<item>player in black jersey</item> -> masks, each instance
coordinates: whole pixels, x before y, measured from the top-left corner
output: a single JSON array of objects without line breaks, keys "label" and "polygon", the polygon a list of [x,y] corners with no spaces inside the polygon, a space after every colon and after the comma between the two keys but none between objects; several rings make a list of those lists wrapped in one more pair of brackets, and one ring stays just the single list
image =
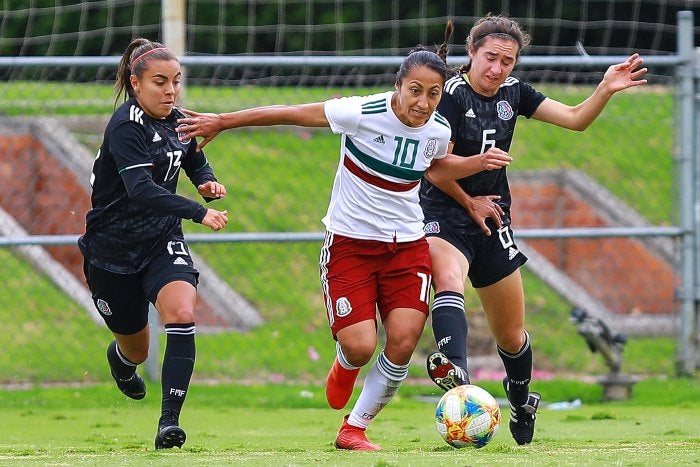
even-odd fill
[{"label": "player in black jersey", "polygon": [[131,399],[142,399],[147,391],[144,381],[136,372],[137,365],[146,360],[149,348],[148,303],[154,304],[164,324],[167,340],[162,367],[162,408],[155,440],[155,449],[181,447],[187,437],[179,424],[179,415],[189,386],[195,359],[195,334],[194,309],[198,276],[182,232],[181,219],[189,219],[218,231],[227,224],[227,212],[208,209],[194,201],[175,194],[181,167],[206,201],[223,197],[226,193],[224,186],[217,182],[204,154],[196,150],[196,141],[179,141],[176,118],[183,116],[174,106],[181,89],[181,72],[177,57],[161,44],[143,39],[135,39],[129,44],[120,62],[115,86],[117,103],[123,92],[125,101],[116,109],[105,130],[103,142],[95,160],[91,178],[92,206],[86,217],[86,232],[77,241],[84,258],[84,272],[97,309],[116,339],[108,345],[107,358],[112,376],[120,390]]},{"label": "player in black jersey", "polygon": [[[430,244],[435,294],[432,307],[432,324],[438,351],[428,357],[427,367],[431,378],[444,390],[469,382],[467,370],[467,324],[464,312],[464,281],[469,278],[479,297],[506,371],[503,383],[511,406],[510,429],[517,444],[526,444],[532,440],[536,412],[541,396],[528,390],[533,366],[529,336],[524,327],[525,310],[523,288],[519,268],[528,259],[517,249],[510,226],[511,196],[505,171],[510,159],[508,154],[517,117],[521,115],[582,132],[593,122],[615,92],[646,83],[641,59],[636,53],[622,63],[610,66],[592,95],[576,106],[570,106],[549,98],[510,75],[529,37],[515,21],[503,16],[487,15],[474,25],[466,41],[470,62],[446,83],[438,110],[450,123],[452,131],[451,153],[461,156],[481,155],[483,171],[457,181],[434,183],[424,179],[421,192],[421,202],[425,217],[425,230]],[[448,22],[445,38],[451,37],[452,25]]]}]

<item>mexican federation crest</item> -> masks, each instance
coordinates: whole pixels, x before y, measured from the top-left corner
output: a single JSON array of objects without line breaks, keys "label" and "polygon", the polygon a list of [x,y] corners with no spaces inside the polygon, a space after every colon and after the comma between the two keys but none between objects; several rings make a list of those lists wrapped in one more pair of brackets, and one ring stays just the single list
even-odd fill
[{"label": "mexican federation crest", "polygon": [[514,115],[514,111],[508,102],[504,100],[502,100],[496,103],[496,109],[498,117],[502,120],[507,121],[511,119]]}]

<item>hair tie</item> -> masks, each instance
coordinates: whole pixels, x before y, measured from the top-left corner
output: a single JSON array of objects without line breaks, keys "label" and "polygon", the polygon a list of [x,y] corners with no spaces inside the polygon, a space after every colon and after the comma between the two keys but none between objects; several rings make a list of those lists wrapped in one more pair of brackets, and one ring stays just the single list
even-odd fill
[{"label": "hair tie", "polygon": [[135,65],[135,63],[147,55],[155,51],[160,50],[167,50],[167,48],[165,47],[157,47],[152,49],[151,49],[143,53],[133,60],[130,65],[132,69],[134,65]]}]

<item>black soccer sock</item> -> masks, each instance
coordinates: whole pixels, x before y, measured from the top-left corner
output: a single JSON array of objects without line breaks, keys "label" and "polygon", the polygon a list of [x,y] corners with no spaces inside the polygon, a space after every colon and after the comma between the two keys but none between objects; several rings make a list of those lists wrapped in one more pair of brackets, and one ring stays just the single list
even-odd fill
[{"label": "black soccer sock", "polygon": [[137,364],[132,362],[122,355],[118,348],[117,340],[113,340],[108,346],[107,353],[107,359],[110,367],[114,375],[121,380],[127,380],[133,376],[136,372]]},{"label": "black soccer sock", "polygon": [[532,355],[529,334],[524,330],[525,342],[519,351],[514,354],[507,352],[498,346],[498,352],[503,362],[508,380],[509,384],[509,395],[512,403],[516,405],[526,404],[529,390],[529,382],[531,381],[532,367]]},{"label": "black soccer sock", "polygon": [[432,309],[432,324],[433,332],[438,349],[446,355],[451,362],[467,371],[467,343],[468,327],[464,307],[464,295],[457,292],[445,291],[435,294]]},{"label": "black soccer sock", "polygon": [[165,325],[166,339],[166,345],[162,367],[161,377],[162,391],[162,404],[160,424],[166,421],[177,421],[187,393],[195,362],[195,336],[196,328],[195,323],[173,323]]}]

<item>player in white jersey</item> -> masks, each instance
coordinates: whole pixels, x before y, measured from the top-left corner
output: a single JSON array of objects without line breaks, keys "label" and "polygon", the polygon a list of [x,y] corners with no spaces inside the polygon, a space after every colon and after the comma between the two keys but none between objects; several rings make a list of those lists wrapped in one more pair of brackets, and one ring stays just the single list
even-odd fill
[{"label": "player in white jersey", "polygon": [[420,179],[435,158],[443,158],[447,150],[445,135],[449,133],[449,126],[442,116],[435,112],[421,127],[411,127],[402,122],[391,110],[393,91],[364,97],[350,97],[328,100],[324,107],[326,117],[333,132],[341,135],[340,155],[341,159],[335,178],[327,215],[322,219],[329,232],[354,238],[387,242],[406,242],[423,238],[422,212],[418,203]]},{"label": "player in white jersey", "polygon": [[[482,157],[471,159],[446,156],[451,130],[443,117],[435,111],[448,73],[445,63],[436,53],[420,48],[409,54],[398,71],[394,91],[363,97],[351,97],[293,106],[270,106],[217,115],[183,111],[192,117],[179,119],[181,136],[185,139],[203,136],[200,148],[223,130],[245,126],[296,125],[311,127],[330,127],[333,132],[341,135],[340,160],[327,213],[323,219],[327,232],[320,259],[320,275],[331,330],[336,343],[337,356],[327,378],[326,393],[329,406],[341,410],[350,399],[360,368],[370,362],[378,343],[377,310],[386,331],[386,344],[366,376],[363,389],[350,414],[345,417],[335,442],[338,449],[377,450],[381,448],[367,440],[364,430],[395,394],[408,372],[409,361],[426,323],[431,279],[431,267],[427,241],[424,237],[419,197],[420,182],[424,174],[430,173],[431,179],[448,180],[474,173],[485,168]],[[506,163],[501,155],[493,155],[499,164]]]}]

